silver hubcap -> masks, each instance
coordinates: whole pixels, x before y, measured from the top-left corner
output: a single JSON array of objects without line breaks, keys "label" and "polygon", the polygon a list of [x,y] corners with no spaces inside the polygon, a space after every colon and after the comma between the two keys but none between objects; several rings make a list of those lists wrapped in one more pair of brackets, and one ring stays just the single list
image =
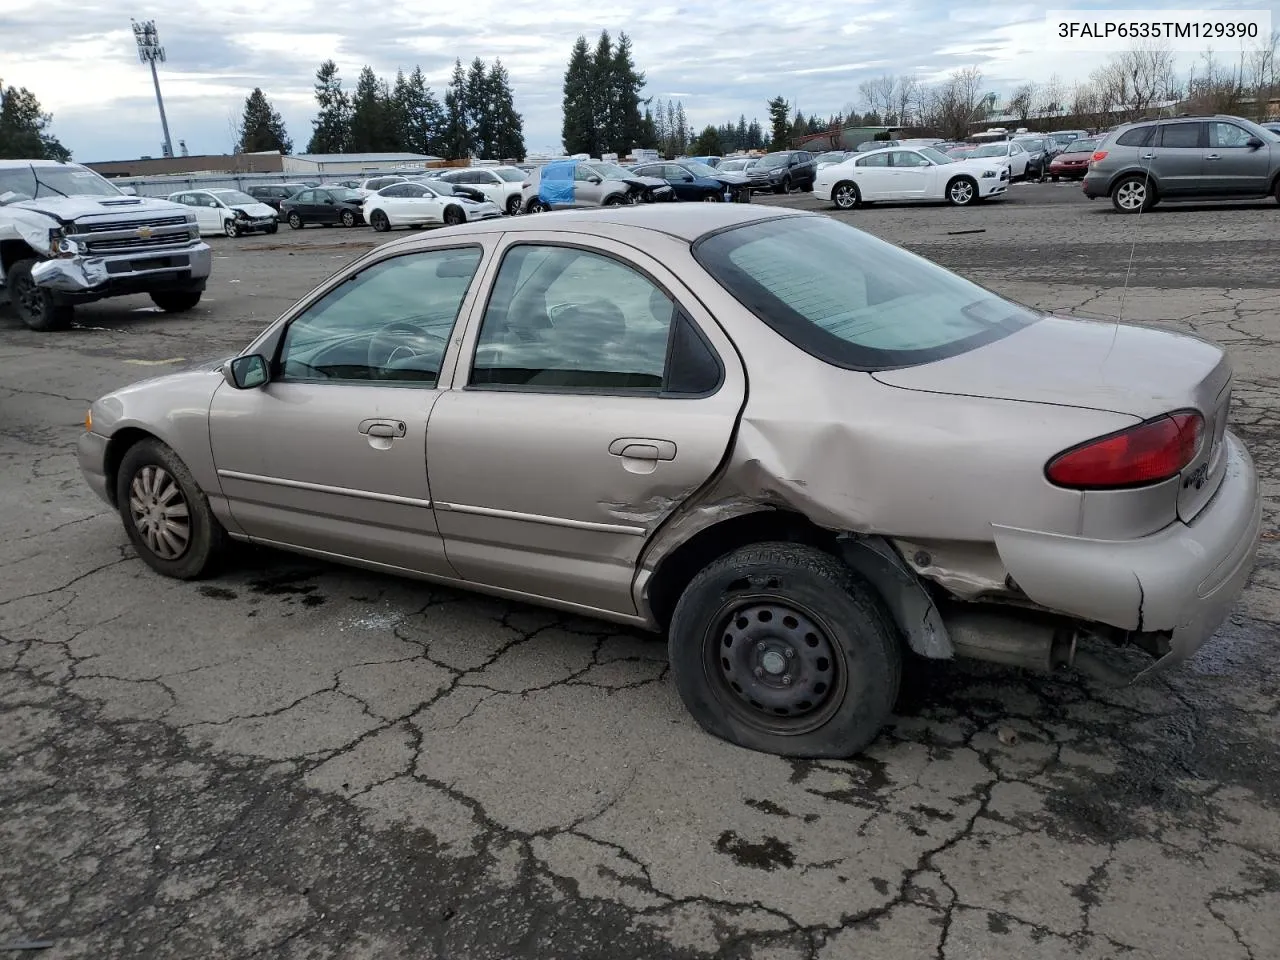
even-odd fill
[{"label": "silver hubcap", "polygon": [[1136,209],[1142,206],[1145,200],[1145,187],[1140,182],[1132,181],[1121,185],[1117,193],[1119,205],[1126,209]]},{"label": "silver hubcap", "polygon": [[135,527],[150,550],[160,559],[173,560],[182,556],[189,547],[191,530],[188,506],[177,482],[161,466],[150,465],[142,467],[135,475],[130,486],[130,512]]},{"label": "silver hubcap", "polygon": [[224,226],[225,232],[228,236],[234,237],[237,231],[235,224],[233,220],[227,220]]},{"label": "silver hubcap", "polygon": [[962,204],[967,203],[971,200],[973,192],[972,185],[966,182],[960,182],[952,186],[951,195],[954,202]]},{"label": "silver hubcap", "polygon": [[844,208],[851,208],[856,203],[856,194],[852,187],[845,186],[838,189],[835,198],[837,205]]}]

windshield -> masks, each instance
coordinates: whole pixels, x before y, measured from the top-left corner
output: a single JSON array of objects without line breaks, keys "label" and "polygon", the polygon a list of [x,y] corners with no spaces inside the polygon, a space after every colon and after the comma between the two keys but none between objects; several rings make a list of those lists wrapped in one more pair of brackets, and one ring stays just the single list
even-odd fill
[{"label": "windshield", "polygon": [[947,164],[955,162],[955,158],[944,153],[932,147],[920,147],[917,152],[928,158],[936,164]]},{"label": "windshield", "polygon": [[1019,143],[1024,149],[1032,152],[1045,149],[1044,141],[1037,139],[1018,138],[1015,142]]},{"label": "windshield", "polygon": [[525,176],[524,172],[517,169],[502,169],[500,168],[493,171],[499,178],[506,182],[519,182],[523,180]]},{"label": "windshield", "polygon": [[753,162],[749,159],[738,159],[736,160],[728,160],[723,162],[720,169],[728,171],[737,171],[745,169]]},{"label": "windshield", "polygon": [[869,370],[911,366],[957,355],[1003,338],[1039,320],[1039,314],[1004,299],[932,263],[855,228],[825,216],[793,216],[750,224],[710,235],[693,247],[696,259],[730,293],[771,328],[814,357],[842,368]]},{"label": "windshield", "polygon": [[1007,143],[997,143],[995,144],[988,144],[980,146],[973,150],[970,156],[975,158],[992,157],[1000,157],[1007,156],[1009,148]]},{"label": "windshield", "polygon": [[229,190],[227,191],[217,191],[213,194],[223,203],[229,205],[259,203],[257,199],[245,193],[239,191]]},{"label": "windshield", "polygon": [[613,180],[634,178],[637,175],[615,164],[600,162],[585,165],[594,170],[606,179],[613,179]]},{"label": "windshield", "polygon": [[784,153],[766,155],[758,160],[755,166],[759,169],[772,169],[787,165],[788,159],[788,155]]},{"label": "windshield", "polygon": [[337,201],[363,200],[363,196],[357,190],[349,188],[337,188],[329,190]]},{"label": "windshield", "polygon": [[715,177],[719,174],[716,169],[705,163],[700,161],[683,161],[681,165],[688,171],[699,177]]},{"label": "windshield", "polygon": [[0,170],[0,204],[44,197],[69,196],[124,196],[118,189],[96,173],[74,164],[56,166],[30,165]]}]

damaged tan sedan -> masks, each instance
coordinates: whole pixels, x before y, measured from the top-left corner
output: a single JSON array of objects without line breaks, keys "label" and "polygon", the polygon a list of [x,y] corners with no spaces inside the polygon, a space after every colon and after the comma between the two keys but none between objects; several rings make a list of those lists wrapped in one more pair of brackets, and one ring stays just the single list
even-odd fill
[{"label": "damaged tan sedan", "polygon": [[905,657],[984,659],[1049,670],[1073,663],[1080,641],[1137,645],[1159,666],[1184,659],[1212,635],[1238,597],[1254,562],[1262,508],[1252,459],[1227,426],[1233,374],[1223,351],[1207,342],[1150,329],[1049,316],[1005,299],[827,216],[748,206],[687,204],[556,213],[419,234],[379,247],[316,288],[234,359],[128,386],[94,403],[78,448],[87,483],[119,511],[136,550],[158,572],[184,579],[208,574],[230,540],[248,541],[667,632],[673,679],[688,709],[708,732],[749,748],[793,756],[850,756],[868,745],[891,714]]}]

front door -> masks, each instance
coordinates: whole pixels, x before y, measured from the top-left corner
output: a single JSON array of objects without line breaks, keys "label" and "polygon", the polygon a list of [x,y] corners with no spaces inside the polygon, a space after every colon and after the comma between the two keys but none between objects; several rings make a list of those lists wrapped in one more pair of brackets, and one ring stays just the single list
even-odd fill
[{"label": "front door", "polygon": [[932,178],[930,174],[932,165],[927,158],[911,150],[889,150],[895,195],[900,199],[917,200],[925,197],[929,185]]},{"label": "front door", "polygon": [[435,404],[428,430],[429,478],[449,562],[466,579],[536,597],[556,597],[590,609],[635,615],[632,585],[640,552],[654,529],[715,473],[729,446],[745,393],[744,375],[733,348],[694,298],[656,259],[620,243],[579,234],[571,247],[555,232],[513,235],[498,247],[500,260],[480,322],[469,326],[452,388]]},{"label": "front door", "polygon": [[200,192],[192,195],[195,202],[194,210],[197,217],[197,221],[200,232],[204,234],[221,233],[223,229],[223,219],[221,209],[217,201],[211,194]]},{"label": "front door", "polygon": [[279,338],[268,384],[243,391],[224,383],[215,393],[210,412],[210,443],[221,487],[235,521],[255,540],[437,575],[451,576],[437,529],[428,482],[426,439],[428,417],[439,397],[438,376],[452,339],[452,332],[482,258],[483,247],[474,245],[386,256],[329,289],[292,319]]},{"label": "front door", "polygon": [[1206,192],[1228,196],[1264,196],[1269,192],[1270,150],[1277,147],[1249,147],[1249,140],[1255,136],[1240,125],[1227,121],[1210,121],[1208,125],[1208,145],[1202,156]]}]

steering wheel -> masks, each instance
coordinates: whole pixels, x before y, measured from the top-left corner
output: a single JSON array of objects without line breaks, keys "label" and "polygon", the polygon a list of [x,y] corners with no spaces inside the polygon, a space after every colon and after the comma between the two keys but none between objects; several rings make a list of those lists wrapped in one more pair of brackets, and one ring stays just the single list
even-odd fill
[{"label": "steering wheel", "polygon": [[427,330],[416,324],[406,321],[396,321],[385,326],[374,333],[370,339],[367,354],[367,363],[370,370],[375,372],[376,377],[384,379],[393,378],[393,373],[386,368],[395,361],[427,354],[434,355],[434,350],[425,349],[428,340],[447,345],[448,338]]}]

